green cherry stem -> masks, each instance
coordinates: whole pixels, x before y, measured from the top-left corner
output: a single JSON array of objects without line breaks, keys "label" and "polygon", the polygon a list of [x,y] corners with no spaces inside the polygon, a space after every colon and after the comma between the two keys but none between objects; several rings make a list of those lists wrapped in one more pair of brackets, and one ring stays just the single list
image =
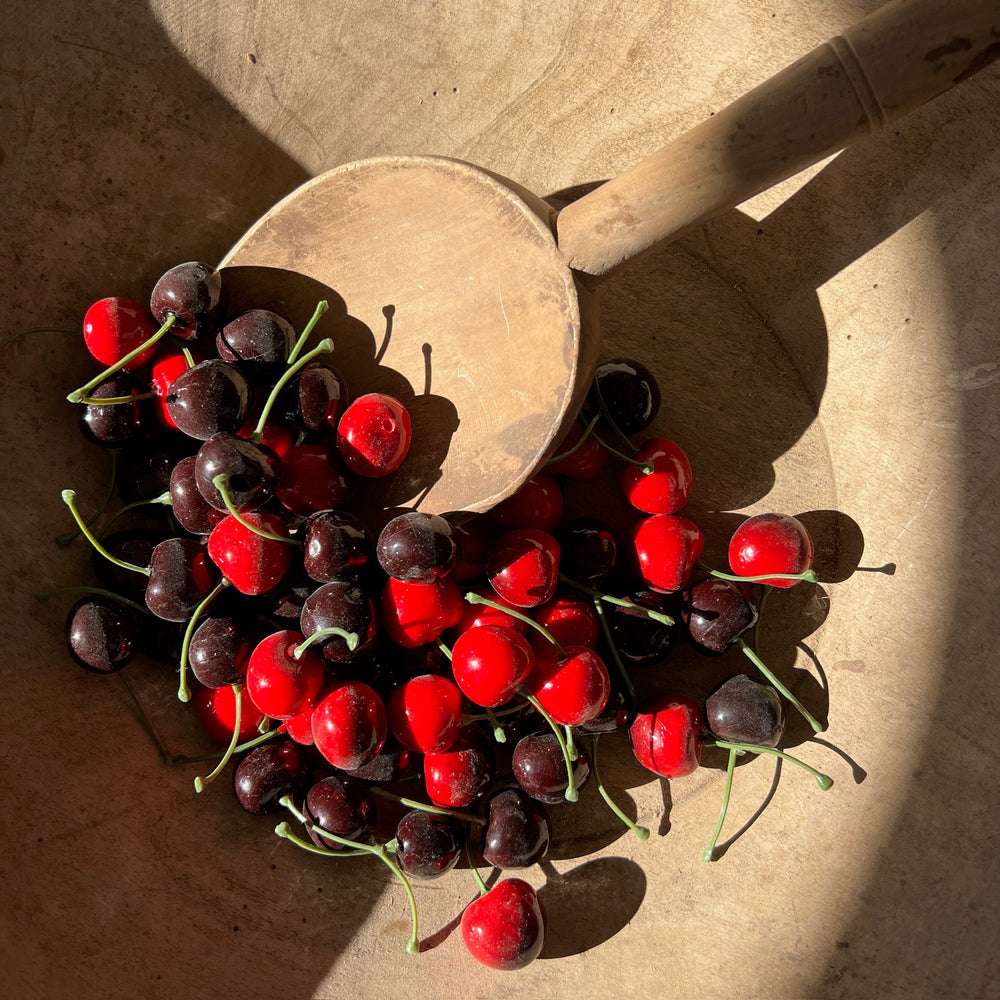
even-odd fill
[{"label": "green cherry stem", "polygon": [[605,787],[600,775],[598,767],[598,751],[599,737],[595,735],[591,737],[591,772],[600,795],[611,810],[640,840],[647,840],[650,835],[649,829],[632,821],[613,800]]},{"label": "green cherry stem", "polygon": [[741,638],[737,638],[735,643],[760,672],[796,709],[809,724],[815,733],[823,732],[826,727],[816,719],[792,693],[774,674],[747,643]]},{"label": "green cherry stem", "polygon": [[86,400],[90,391],[94,389],[110,376],[125,367],[133,360],[147,350],[167,334],[176,321],[176,316],[171,315],[153,335],[134,349],[87,383],[69,394],[66,398],[70,403],[80,403]]},{"label": "green cherry stem", "polygon": [[486,718],[492,728],[493,737],[495,741],[500,744],[506,743],[506,734],[498,720],[496,715],[492,709],[487,707],[485,711]]},{"label": "green cherry stem", "polygon": [[567,771],[567,787],[564,794],[565,801],[574,802],[578,801],[579,793],[576,787],[572,761],[576,758],[571,753],[564,737],[562,729],[552,718],[537,699],[526,688],[522,688],[521,693],[526,699],[546,721],[555,735],[563,755]]},{"label": "green cherry stem", "polygon": [[487,822],[485,818],[474,814],[457,810],[436,806],[396,794],[378,786],[373,786],[371,791],[377,796],[392,801],[409,808],[436,815],[450,816],[469,823],[485,826]]},{"label": "green cherry stem", "polygon": [[103,397],[94,397],[86,396],[74,401],[85,405],[105,406],[103,405],[123,405],[129,403],[155,398],[157,394],[152,391],[142,393],[138,393],[127,396]]},{"label": "green cherry stem", "polygon": [[770,573],[751,576],[742,576],[728,573],[703,566],[710,576],[723,580],[741,583],[761,583],[771,580],[781,580],[802,581],[816,583],[819,579],[813,568],[797,574],[781,573]]},{"label": "green cherry stem", "polygon": [[359,643],[359,634],[352,632],[348,632],[336,626],[330,626],[316,631],[306,638],[293,649],[292,655],[295,660],[300,660],[310,645],[317,641],[333,636],[337,636],[344,639],[350,652],[356,650]]},{"label": "green cherry stem", "polygon": [[305,851],[321,856],[337,858],[344,858],[366,856],[371,853],[365,849],[336,851],[318,846],[304,840],[293,834],[288,822],[282,822],[275,827],[275,832],[278,836],[290,841]]},{"label": "green cherry stem", "polygon": [[[204,611],[225,587],[231,584],[224,576],[196,607],[186,626],[182,641],[179,663],[179,685],[177,694],[178,700],[185,703],[190,700],[191,692],[187,682],[187,667],[190,644],[198,622]],[[239,698],[237,698],[237,711],[239,708]]]},{"label": "green cherry stem", "polygon": [[722,801],[716,824],[708,845],[703,853],[703,859],[706,863],[711,862],[715,859],[715,849],[722,830],[730,799],[736,759],[739,751],[734,747],[730,747]]},{"label": "green cherry stem", "polygon": [[296,341],[287,359],[287,364],[290,366],[294,364],[299,356],[312,332],[319,320],[328,310],[329,306],[327,300],[319,300],[313,314]]},{"label": "green cherry stem", "polygon": [[271,411],[282,389],[300,369],[321,354],[331,353],[335,348],[331,339],[327,338],[320,342],[317,346],[298,359],[294,364],[290,365],[274,385],[264,405],[256,427],[249,439],[255,443],[260,443],[263,439],[264,430]]},{"label": "green cherry stem", "polygon": [[117,558],[107,551],[94,535],[79,513],[75,503],[76,493],[70,489],[64,489],[61,494],[63,500],[66,504],[74,518],[81,532],[88,540],[97,552],[109,561],[120,568],[139,573],[149,577],[151,573],[150,569],[126,562]]},{"label": "green cherry stem", "polygon": [[[419,950],[417,907],[416,900],[410,882],[402,871],[389,856],[384,845],[378,844],[366,844],[338,836],[313,823],[296,808],[290,796],[286,795],[279,798],[279,803],[287,809],[308,828],[323,837],[348,848],[376,856],[394,873],[403,885],[408,897],[411,912],[412,934],[405,950],[410,954],[417,954]],[[275,831],[278,835],[291,839],[287,824],[279,824]],[[339,856],[339,852],[329,851],[329,855]],[[286,832],[279,832],[282,826],[286,828]]]},{"label": "green cherry stem", "polygon": [[479,604],[489,606],[525,623],[536,630],[554,645],[560,658],[566,658],[566,652],[549,630],[525,614],[471,591],[464,595],[465,600],[471,604]]},{"label": "green cherry stem", "polygon": [[564,460],[570,457],[585,444],[587,440],[593,433],[595,427],[600,419],[600,415],[598,413],[585,424],[584,429],[579,439],[572,447],[548,460],[546,464],[550,465]]},{"label": "green cherry stem", "polygon": [[592,384],[593,388],[598,404],[599,413],[634,455],[639,449],[630,438],[622,431],[613,418],[603,397],[599,381],[595,379]]},{"label": "green cherry stem", "polygon": [[472,854],[470,839],[466,837],[465,844],[465,850],[469,869],[473,876],[476,882],[480,896],[485,896],[489,891],[488,887],[480,874]]},{"label": "green cherry stem", "polygon": [[79,334],[78,329],[55,327],[36,327],[22,330],[9,336],[0,342],[0,351],[11,344],[22,338],[32,334],[49,332],[71,334]]},{"label": "green cherry stem", "polygon": [[235,697],[234,722],[233,733],[229,745],[214,769],[208,775],[203,778],[199,776],[195,777],[194,782],[195,791],[199,793],[221,773],[235,752],[239,739],[239,734],[242,721],[242,684],[234,683],[231,687]]},{"label": "green cherry stem", "polygon": [[223,472],[213,478],[213,486],[217,489],[221,496],[228,512],[243,526],[248,530],[261,537],[270,540],[298,546],[302,545],[301,541],[269,532],[258,527],[249,522],[233,504],[228,489],[228,475]]},{"label": "green cherry stem", "polygon": [[643,606],[627,599],[606,594],[589,587],[563,574],[559,574],[559,580],[569,587],[603,602],[628,609],[657,622],[669,626],[675,624],[675,619],[668,615]]},{"label": "green cherry stem", "polygon": [[827,791],[833,786],[834,782],[832,778],[807,764],[802,760],[776,748],[749,744],[733,743],[716,739],[705,739],[705,746],[714,746],[723,749],[761,754],[769,754],[793,764],[801,768],[811,775],[817,782],[822,790]]},{"label": "green cherry stem", "polygon": [[611,632],[610,625],[607,620],[601,599],[595,596],[593,602],[604,635],[614,663],[624,684],[629,701],[634,702],[636,695],[636,690],[629,674],[621,658]]},{"label": "green cherry stem", "polygon": [[450,663],[452,659],[452,653],[450,649],[444,642],[440,641],[436,644],[437,647],[448,660]]},{"label": "green cherry stem", "polygon": [[[649,475],[654,471],[654,466],[652,462],[648,461],[640,461],[629,455],[628,455],[608,444],[601,436],[595,432],[591,435],[607,452],[625,463],[638,467],[644,474]],[[630,441],[629,443],[634,453],[637,449]]]}]

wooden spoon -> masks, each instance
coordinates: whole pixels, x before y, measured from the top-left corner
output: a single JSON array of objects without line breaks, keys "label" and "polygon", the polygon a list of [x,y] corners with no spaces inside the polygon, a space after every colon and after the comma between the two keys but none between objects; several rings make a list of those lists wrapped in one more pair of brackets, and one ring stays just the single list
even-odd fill
[{"label": "wooden spoon", "polygon": [[304,183],[257,221],[222,260],[232,308],[271,307],[302,327],[321,298],[331,304],[316,332],[335,341],[331,363],[345,375],[352,392],[384,391],[398,396],[410,409],[414,427],[411,453],[397,474],[377,483],[384,506],[412,506],[435,512],[487,510],[521,486],[550,457],[579,409],[599,353],[596,284],[622,263],[728,209],[889,123],[986,66],[1000,54],[1000,0],[903,0],[886,5],[634,167],[558,212],[544,200],[487,170],[460,161],[428,156],[379,157],[341,166]]}]

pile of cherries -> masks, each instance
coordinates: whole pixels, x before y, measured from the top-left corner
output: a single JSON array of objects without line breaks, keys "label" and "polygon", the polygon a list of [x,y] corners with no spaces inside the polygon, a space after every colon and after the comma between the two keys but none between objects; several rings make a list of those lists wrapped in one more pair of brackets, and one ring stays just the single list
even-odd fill
[{"label": "pile of cherries", "polygon": [[[97,673],[119,672],[141,650],[178,668],[178,699],[192,702],[207,733],[223,746],[213,771],[194,780],[198,792],[229,768],[238,802],[249,814],[287,813],[275,832],[307,850],[335,858],[375,854],[403,881],[414,916],[409,951],[418,951],[416,905],[410,882],[440,877],[464,858],[481,891],[460,919],[463,941],[476,960],[496,969],[521,968],[542,952],[546,917],[537,893],[527,880],[506,874],[487,889],[475,857],[507,874],[544,859],[553,834],[548,810],[576,800],[589,779],[622,823],[643,839],[649,832],[628,818],[607,793],[595,765],[598,738],[627,737],[638,762],[661,778],[679,778],[698,769],[705,745],[728,750],[727,801],[735,760],[743,753],[772,753],[801,764],[779,749],[789,705],[818,732],[822,727],[744,641],[758,622],[759,594],[812,579],[813,542],[797,518],[777,513],[748,517],[731,538],[727,574],[700,565],[704,537],[683,513],[693,488],[690,462],[676,442],[653,436],[634,444],[659,411],[659,387],[641,362],[621,358],[601,364],[581,414],[545,469],[486,515],[357,509],[357,483],[393,475],[409,452],[411,428],[406,408],[392,396],[350,388],[333,363],[331,340],[311,342],[322,321],[324,302],[300,334],[281,316],[262,308],[227,315],[223,274],[194,261],[168,270],[155,285],[148,305],[111,297],[92,304],[84,319],[84,342],[103,370],[67,398],[79,407],[81,432],[116,456],[115,488],[125,506],[111,516],[83,518],[71,489],[62,494],[80,530],[94,544],[96,583],[67,613],[67,643],[76,662]],[[760,676],[732,675],[701,704],[681,690],[640,694],[632,672],[664,664],[681,634],[708,655],[739,646]],[[620,463],[620,487],[638,518],[626,536],[595,516],[566,517],[566,490],[597,477],[609,461]],[[726,802],[705,858],[711,861]],[[807,767],[823,788],[831,780]]]}]

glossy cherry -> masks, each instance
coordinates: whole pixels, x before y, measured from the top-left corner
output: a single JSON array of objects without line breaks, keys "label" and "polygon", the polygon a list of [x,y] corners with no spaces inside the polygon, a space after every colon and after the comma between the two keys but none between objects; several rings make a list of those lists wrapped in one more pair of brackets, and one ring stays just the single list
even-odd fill
[{"label": "glossy cherry", "polygon": [[258,629],[247,619],[230,616],[208,617],[198,625],[191,638],[188,650],[188,664],[199,684],[212,688],[228,686],[242,681],[251,655],[259,640]]},{"label": "glossy cherry", "polygon": [[176,323],[171,329],[172,334],[183,339],[193,339],[213,329],[218,321],[224,305],[224,292],[221,272],[210,265],[195,261],[176,265],[168,270],[157,281],[150,296],[150,310],[157,321],[162,324],[171,316],[176,316]]},{"label": "glossy cherry", "polygon": [[448,574],[456,564],[458,556],[458,545],[450,524],[444,517],[419,511],[408,511],[393,518],[384,526],[379,534],[376,546],[377,560],[387,575],[401,581],[430,582]]},{"label": "glossy cherry", "polygon": [[326,669],[321,657],[312,646],[300,649],[304,640],[301,633],[291,630],[281,630],[262,639],[254,649],[247,662],[245,683],[247,692],[254,705],[268,717],[282,720],[289,719],[313,707],[326,679]]},{"label": "glossy cherry", "polygon": [[[252,595],[263,594],[277,585],[291,565],[293,557],[293,548],[288,541],[288,531],[283,521],[275,515],[264,511],[252,511],[242,515],[242,521],[229,514],[212,529],[208,539],[208,553],[230,583],[243,594]],[[259,531],[266,532],[275,537],[264,537]]]},{"label": "glossy cherry", "polygon": [[409,413],[398,399],[383,393],[368,393],[357,398],[344,411],[337,428],[337,446],[342,459],[350,470],[364,477],[376,478],[388,475],[398,469],[408,453],[412,433]]},{"label": "glossy cherry", "polygon": [[469,700],[478,705],[489,708],[498,707],[511,699],[531,671],[534,661],[534,654],[528,640],[517,631],[494,625],[479,625],[459,635],[452,649],[452,668],[456,683]]},{"label": "glossy cherry", "polygon": [[280,502],[293,513],[306,516],[321,511],[339,508],[347,505],[352,497],[353,489],[349,476],[336,452],[325,444],[307,443],[290,448],[282,458],[279,478],[276,487],[276,494]]},{"label": "glossy cherry", "polygon": [[272,385],[284,372],[289,354],[296,338],[295,330],[287,319],[269,310],[256,308],[248,310],[228,321],[216,335],[216,349],[222,359],[237,364],[250,380],[259,384]]},{"label": "glossy cherry", "polygon": [[339,769],[348,771],[357,769],[374,759],[386,740],[388,730],[384,703],[372,688],[360,681],[344,681],[335,684],[316,706],[312,716],[312,725],[315,747],[330,764]]},{"label": "glossy cherry", "polygon": [[[793,516],[777,513],[766,513],[751,516],[737,528],[729,542],[729,564],[734,575],[749,577],[766,576],[771,573],[799,574],[811,569],[814,557],[814,548],[812,539],[802,522]],[[781,588],[790,588],[800,581],[787,579],[764,579],[762,583]]]},{"label": "glossy cherry", "polygon": [[234,789],[238,801],[244,810],[254,815],[261,815],[278,810],[280,799],[286,794],[298,799],[312,783],[313,767],[307,752],[287,738],[280,738],[253,748],[246,753],[233,770]]},{"label": "glossy cherry", "polygon": [[380,602],[381,618],[386,634],[399,645],[408,648],[415,648],[438,639],[444,631],[456,625],[463,615],[465,604],[457,584],[448,576],[429,582],[403,581],[390,577],[382,590]]},{"label": "glossy cherry", "polygon": [[[278,485],[282,464],[277,454],[269,448],[227,432],[220,432],[212,436],[199,447],[195,457],[195,479],[198,490],[210,505],[221,511],[228,511],[226,498],[237,511],[245,512],[261,508],[273,496]],[[226,497],[224,498],[215,481],[219,475],[226,475]]]},{"label": "glossy cherry", "polygon": [[[118,448],[137,445],[150,435],[156,426],[156,418],[152,400],[146,397],[146,386],[132,373],[123,370],[108,377],[90,391],[87,397],[96,401],[78,406],[78,426],[85,437],[92,442],[108,448]],[[99,403],[97,399],[131,398],[132,402],[120,403]]]},{"label": "glossy cherry", "polygon": [[[197,717],[206,734],[215,742],[224,746],[230,743],[236,721],[236,693],[231,685],[216,688],[197,687],[193,699]],[[244,687],[240,691],[240,726],[238,738],[241,743],[259,735],[259,727],[265,718],[264,714],[253,704]]]},{"label": "glossy cherry", "polygon": [[321,510],[308,517],[303,527],[304,544],[303,565],[309,577],[319,583],[359,580],[368,574],[375,561],[374,539],[365,522],[355,514],[336,510]]},{"label": "glossy cherry", "polygon": [[[330,775],[313,784],[305,797],[304,812],[310,821],[328,832],[349,840],[361,841],[368,835],[377,818],[377,812],[372,791],[359,781],[343,775]],[[343,850],[343,845],[309,827],[308,835],[315,844],[333,850]]]},{"label": "glossy cherry", "polygon": [[528,690],[556,724],[568,726],[582,726],[598,717],[607,704],[611,687],[610,677],[603,661],[593,649],[583,646],[567,646],[564,651],[566,655],[562,656],[552,644],[536,649],[534,665],[525,682]]},{"label": "glossy cherry", "polygon": [[758,619],[758,609],[751,599],[746,587],[737,582],[708,577],[685,590],[682,596],[682,619],[692,642],[702,651],[711,654],[721,654],[740,638],[744,633],[755,625]]},{"label": "glossy cherry", "polygon": [[486,572],[490,584],[501,597],[520,608],[537,607],[554,597],[558,581],[561,549],[553,534],[537,528],[522,528],[504,532],[492,544],[487,555]]},{"label": "glossy cherry", "polygon": [[658,382],[647,366],[632,358],[615,358],[599,365],[595,372],[592,386],[587,398],[588,406],[595,412],[605,412],[617,428],[625,434],[635,434],[649,426],[659,411],[661,396]]},{"label": "glossy cherry", "polygon": [[446,750],[426,754],[424,758],[424,781],[427,794],[433,804],[440,807],[459,809],[465,809],[487,792],[494,777],[494,764],[490,745],[479,730],[466,725]]},{"label": "glossy cherry", "polygon": [[462,727],[462,695],[457,685],[446,677],[434,674],[422,674],[404,681],[394,689],[386,705],[388,727],[393,736],[406,748],[422,754],[438,753],[449,749],[455,742]]},{"label": "glossy cherry", "polygon": [[620,476],[621,489],[634,508],[649,514],[672,514],[681,510],[687,503],[691,495],[693,480],[690,462],[686,454],[676,443],[664,438],[651,438],[644,443],[633,457],[635,463],[645,463],[652,466],[652,471],[647,472],[639,465],[630,463],[623,466]]},{"label": "glossy cherry", "polygon": [[465,839],[462,823],[453,816],[433,814],[417,809],[408,812],[400,819],[395,832],[396,856],[402,870],[409,876],[422,880],[435,879],[455,867],[461,854]]},{"label": "glossy cherry", "polygon": [[122,603],[101,595],[90,595],[77,601],[68,612],[65,624],[66,637],[71,655],[78,664],[96,673],[110,673],[120,670],[133,659],[139,647],[139,630],[135,612]]},{"label": "glossy cherry", "polygon": [[519,788],[505,788],[489,797],[486,809],[487,826],[483,835],[482,852],[485,861],[501,869],[513,869],[529,867],[545,857],[551,838],[551,826],[546,807]]},{"label": "glossy cherry", "polygon": [[683,695],[667,693],[649,700],[642,705],[630,727],[629,733],[634,754],[639,763],[660,777],[675,778],[690,774],[699,767],[703,745],[701,708],[693,699]]},{"label": "glossy cherry", "polygon": [[[571,593],[558,593],[549,601],[531,611],[531,619],[543,627],[558,644],[565,647],[569,645],[595,647],[601,635],[600,619],[592,599]],[[552,644],[542,633],[533,629],[529,638],[536,651]]]},{"label": "glossy cherry", "polygon": [[[526,734],[516,744],[512,758],[512,769],[514,777],[520,787],[531,797],[544,804],[555,805],[566,801],[566,793],[569,787],[569,775],[563,751],[554,732],[547,730]],[[590,773],[590,763],[584,750],[578,746],[576,759],[572,761],[573,784],[579,789],[588,780]]]},{"label": "glossy cherry", "polygon": [[323,658],[330,664],[352,663],[367,657],[374,648],[381,630],[374,600],[365,591],[350,581],[337,580],[317,587],[308,597],[303,605],[300,617],[300,629],[307,638],[325,629],[338,629],[345,633],[357,636],[357,644],[353,648],[343,636],[336,634],[317,640],[316,647],[321,649]]},{"label": "glossy cherry", "polygon": [[190,437],[204,441],[221,431],[233,433],[240,429],[247,411],[249,400],[249,387],[245,377],[235,366],[221,360],[210,358],[180,372],[171,382],[163,399],[170,422],[178,429]]},{"label": "glossy cherry", "polygon": [[[85,314],[83,322],[83,335],[88,351],[98,361],[107,366],[114,365],[156,334],[158,325],[145,305],[119,297],[108,297],[93,303]],[[123,367],[128,370],[139,368],[151,361],[158,349],[155,343],[147,350],[142,352]]]},{"label": "glossy cherry", "polygon": [[604,520],[590,516],[581,516],[571,521],[560,530],[558,537],[561,548],[560,568],[570,579],[598,588],[609,580],[616,569],[618,558],[618,544],[614,531]]},{"label": "glossy cherry", "polygon": [[536,528],[551,532],[561,523],[565,504],[562,486],[552,474],[540,473],[527,481],[508,498],[502,501],[490,510],[489,516],[495,523],[508,530],[516,528]]},{"label": "glossy cherry", "polygon": [[767,747],[775,747],[783,735],[786,719],[784,704],[774,687],[754,681],[746,675],[740,674],[727,679],[709,695],[705,705],[705,721],[714,737],[728,742]]},{"label": "glossy cherry", "polygon": [[518,878],[506,878],[497,883],[485,894],[469,903],[463,912],[461,920],[462,937],[468,951],[478,962],[492,969],[508,971],[524,968],[540,955],[544,944],[545,930],[545,913],[533,887],[527,882]]},{"label": "glossy cherry", "polygon": [[661,514],[647,516],[634,527],[631,538],[634,569],[645,585],[655,591],[670,592],[681,590],[687,585],[694,565],[704,546],[704,537],[697,525],[681,515]]},{"label": "glossy cherry", "polygon": [[187,622],[199,605],[212,590],[218,581],[218,570],[199,541],[188,538],[168,538],[154,546],[149,565],[149,575],[145,592],[145,604],[153,614],[168,621]]},{"label": "glossy cherry", "polygon": [[172,512],[179,524],[187,531],[197,535],[207,535],[221,521],[227,516],[227,512],[210,505],[198,487],[196,473],[196,456],[192,455],[179,460],[171,471],[169,486]]}]

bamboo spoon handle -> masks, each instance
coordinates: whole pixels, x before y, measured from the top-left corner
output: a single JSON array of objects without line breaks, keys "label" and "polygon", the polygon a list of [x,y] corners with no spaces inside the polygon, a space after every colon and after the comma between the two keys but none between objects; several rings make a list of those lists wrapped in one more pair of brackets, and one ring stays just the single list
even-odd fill
[{"label": "bamboo spoon handle", "polygon": [[562,210],[556,219],[558,242],[570,266],[584,275],[601,276],[648,248],[729,209],[907,113],[980,70],[1000,55],[1000,0],[898,0],[888,3],[632,168]]}]

